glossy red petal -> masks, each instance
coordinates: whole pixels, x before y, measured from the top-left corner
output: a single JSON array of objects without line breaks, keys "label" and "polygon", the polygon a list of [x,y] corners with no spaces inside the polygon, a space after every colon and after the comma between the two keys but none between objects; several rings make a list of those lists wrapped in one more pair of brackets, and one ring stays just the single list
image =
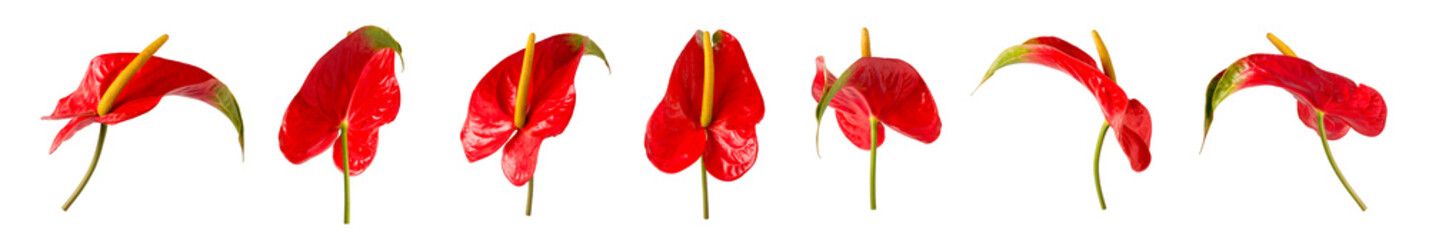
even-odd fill
[{"label": "glossy red petal", "polygon": [[1353,129],[1362,134],[1368,136],[1376,136],[1382,133],[1387,117],[1387,107],[1381,94],[1373,88],[1363,84],[1359,84],[1349,99],[1344,101],[1326,106],[1323,111],[1326,111],[1328,118],[1342,121]]},{"label": "glossy red petal", "polygon": [[[850,142],[860,149],[865,150],[871,150],[869,136],[871,132],[869,128],[869,115],[853,112],[836,111],[836,115],[837,123],[841,131]],[[877,145],[881,146],[885,141],[887,134],[877,134]],[[885,132],[884,124],[880,121],[877,126],[880,133]]]},{"label": "glossy red petal", "polygon": [[705,149],[706,131],[698,126],[697,120],[685,118],[676,114],[669,114],[679,109],[659,107],[647,124],[647,129],[645,137],[645,146],[647,157],[656,168],[667,173],[676,173],[688,167],[700,158]]},{"label": "glossy red petal", "polygon": [[513,82],[501,78],[509,76],[503,72],[507,68],[498,68],[491,71],[481,80],[473,91],[466,120],[461,133],[461,138],[464,150],[470,163],[484,158],[500,149],[510,137],[515,130],[512,111],[513,105],[509,102],[513,101],[515,87]]},{"label": "glossy red petal", "polygon": [[[867,145],[868,119],[856,108],[846,108],[850,106],[865,105],[872,114],[880,120],[880,125],[887,125],[896,131],[916,140],[926,143],[934,142],[940,134],[941,121],[934,101],[922,78],[912,66],[901,60],[886,58],[866,57],[858,60],[840,77],[848,79],[843,91],[838,94],[830,105],[840,112],[839,123],[848,138],[861,148]],[[850,104],[850,102],[862,102],[859,104]],[[842,101],[846,104],[834,104]]]},{"label": "glossy red petal", "polygon": [[1074,45],[1060,38],[1052,36],[1042,36],[1027,40],[1022,44],[1039,44],[1051,47],[1068,55],[1074,59],[1089,65],[1096,65],[1093,57]]},{"label": "glossy red petal", "polygon": [[936,103],[921,76],[910,64],[898,59],[874,58],[863,58],[851,67],[855,69],[850,82],[851,86],[862,86],[869,102],[879,120],[881,125],[886,125],[904,135],[924,143],[931,143],[939,137],[941,130],[941,122]]},{"label": "glossy red petal", "polygon": [[[385,79],[392,75],[392,54],[401,54],[401,48],[385,30],[372,26],[365,26],[356,30],[339,42],[318,60],[299,91],[294,97],[285,113],[279,136],[279,145],[285,157],[294,164],[302,163],[326,150],[338,136],[338,125],[344,121],[349,121],[350,128],[374,128],[390,121],[395,114],[397,101],[392,99],[396,97],[397,91],[395,79]],[[366,94],[382,94],[358,98],[372,97],[377,99],[355,101],[371,101],[356,109],[351,108],[359,84],[374,84],[370,89],[362,90]],[[369,69],[369,64],[384,65]],[[370,113],[375,115],[358,116],[356,115]],[[364,78],[380,80],[364,80]]]},{"label": "glossy red petal", "polygon": [[765,109],[761,93],[741,45],[736,37],[720,29],[712,37],[715,71],[715,78],[711,127],[708,128],[708,139],[704,156],[707,171],[717,179],[724,181],[733,181],[744,175],[753,165],[757,158],[758,144],[756,133],[756,126],[763,118]]},{"label": "glossy red petal", "polygon": [[699,159],[705,151],[706,139],[706,132],[699,122],[702,97],[703,65],[703,52],[696,33],[687,44],[675,62],[665,95],[655,109],[647,123],[647,130],[645,136],[645,145],[647,157],[656,168],[667,173],[676,173],[688,167]]},{"label": "glossy red petal", "polygon": [[[520,131],[527,131],[535,136],[543,138],[557,135],[563,132],[568,125],[574,109],[576,98],[576,92],[574,88],[574,76],[581,59],[587,52],[586,46],[592,44],[582,35],[568,33],[552,36],[535,44],[536,49],[532,64],[528,111],[529,111],[527,125]],[[521,50],[511,55],[512,79],[519,79]],[[500,64],[508,64],[505,60]],[[515,82],[510,86],[515,87]]]},{"label": "glossy red petal", "polygon": [[708,128],[708,139],[704,154],[704,165],[711,176],[722,181],[734,181],[743,176],[755,163],[758,153],[758,142],[754,123],[734,123],[722,122],[715,123]]},{"label": "glossy red petal", "polygon": [[529,182],[534,173],[537,162],[540,145],[544,141],[544,137],[538,137],[528,132],[522,131],[516,134],[507,144],[503,149],[502,168],[508,180],[514,185],[518,187],[522,186]]},{"label": "glossy red petal", "polygon": [[[153,57],[138,70],[116,98],[111,112],[103,116],[98,116],[95,109],[100,97],[127,64],[136,57],[138,53],[112,53],[95,57],[90,64],[89,69],[77,90],[60,100],[52,114],[43,119],[86,118],[81,124],[85,125],[95,122],[106,124],[116,124],[139,116],[151,110],[166,96],[181,96],[196,99],[207,103],[223,112],[235,124],[242,145],[243,126],[238,106],[231,93],[224,84],[202,69],[191,65],[159,57]],[[76,131],[84,126],[73,125],[81,123],[72,121],[60,135],[72,135],[70,128],[75,127]],[[57,142],[52,145],[52,149],[69,136],[55,138]]]},{"label": "glossy red petal", "polygon": [[[544,82],[533,80],[538,78],[533,77],[530,102],[531,109],[527,123],[521,131],[530,132],[536,136],[545,137],[550,137],[561,134],[569,123],[572,116],[576,101],[576,92],[572,80],[574,76],[576,62],[571,62],[568,68],[563,68],[554,73],[558,75],[543,80],[557,80],[564,79],[564,82],[548,81]],[[533,71],[533,76],[541,75]]]},{"label": "glossy red petal", "polygon": [[[1329,140],[1337,140],[1342,138],[1347,135],[1350,129],[1341,119],[1326,119],[1324,122],[1324,129]],[[1304,103],[1297,101],[1297,114],[1304,125],[1312,129],[1317,129],[1318,127],[1317,116],[1314,108],[1309,106]]]},{"label": "glossy red petal", "polygon": [[333,116],[317,115],[307,115],[302,113],[317,112],[317,103],[305,103],[295,99],[285,112],[284,119],[280,128],[279,139],[280,150],[286,158],[293,164],[300,164],[327,150],[339,136],[338,124],[341,120]]},{"label": "glossy red petal", "polygon": [[[103,93],[118,74],[137,54],[133,53],[127,53],[129,62],[117,57],[105,57],[113,54],[103,55],[93,58],[89,64],[87,72],[75,91],[59,100],[51,114],[41,118],[47,120],[55,120],[81,116],[97,116],[96,107]],[[151,59],[160,59],[157,57],[152,57]]]},{"label": "glossy red petal", "polygon": [[723,30],[718,30],[712,37],[715,66],[715,79],[713,103],[714,107],[712,113],[714,122],[730,125],[749,125],[751,133],[753,125],[761,122],[764,115],[764,105],[761,93],[738,39]]},{"label": "glossy red petal", "polygon": [[[1207,90],[1206,127],[1209,128],[1215,107],[1231,94],[1245,88],[1260,86],[1273,86],[1281,88],[1291,93],[1302,106],[1297,106],[1297,112],[1302,120],[1311,130],[1317,127],[1308,121],[1306,116],[1317,110],[1325,113],[1327,138],[1337,139],[1345,134],[1345,126],[1367,136],[1376,136],[1382,132],[1387,116],[1387,107],[1381,95],[1371,87],[1356,83],[1340,75],[1325,71],[1300,58],[1273,54],[1252,54],[1237,61],[1212,80]],[[1312,109],[1299,109],[1303,106]]]},{"label": "glossy red petal", "polygon": [[361,73],[358,77],[356,85],[345,116],[350,128],[359,129],[375,128],[390,123],[395,119],[400,108],[400,89],[395,74],[395,52],[391,49],[382,49],[372,56],[363,68]]},{"label": "glossy red petal", "polygon": [[[363,173],[372,162],[376,154],[378,143],[379,128],[374,127],[365,129],[349,128],[348,134],[349,176],[357,176]],[[332,156],[335,166],[339,172],[343,170],[343,158],[341,150],[343,146],[341,141],[335,141],[332,146],[335,150]]]}]

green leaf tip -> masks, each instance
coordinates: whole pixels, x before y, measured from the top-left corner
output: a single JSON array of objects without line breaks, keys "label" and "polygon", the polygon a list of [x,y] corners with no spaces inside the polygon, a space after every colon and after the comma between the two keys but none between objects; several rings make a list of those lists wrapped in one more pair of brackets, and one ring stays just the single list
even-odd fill
[{"label": "green leaf tip", "polygon": [[367,25],[358,30],[363,36],[367,37],[372,48],[377,49],[389,48],[394,50],[394,52],[398,55],[403,71],[405,71],[405,60],[402,54],[402,47],[385,29],[371,25]]},{"label": "green leaf tip", "polygon": [[[989,68],[985,73],[982,79],[972,92],[970,95],[975,94],[981,86],[987,82],[994,74],[999,69],[1009,65],[1025,62],[1024,56],[1032,50],[1023,45],[1017,45],[1006,49],[997,57]],[[1035,40],[1029,40],[1027,44],[1036,44]]]},{"label": "green leaf tip", "polygon": [[[821,159],[821,153],[819,153],[819,131],[821,127],[822,116],[824,115],[832,100],[842,88],[846,85],[850,78],[853,68],[851,67],[845,70],[835,81],[834,83],[826,86],[824,93],[821,97],[816,109],[816,136],[815,141],[816,153]],[[856,61],[854,65],[858,65]]]},{"label": "green leaf tip", "polygon": [[584,51],[583,54],[592,55],[597,57],[601,59],[607,68],[608,73],[612,72],[611,71],[610,66],[606,57],[602,49],[592,40],[588,37],[580,34],[571,34],[570,40],[572,45],[583,47]]},{"label": "green leaf tip", "polygon": [[226,85],[220,82],[211,89],[215,93],[212,105],[223,113],[231,122],[234,126],[238,134],[238,140],[244,161],[246,162],[246,150],[244,134],[244,126],[239,105],[234,96]]},{"label": "green leaf tip", "polygon": [[1204,151],[1205,144],[1214,116],[1214,110],[1220,103],[1232,93],[1237,90],[1239,83],[1237,76],[1241,74],[1242,68],[1240,64],[1233,64],[1212,78],[1207,87],[1206,94],[1205,114],[1203,128],[1203,137],[1201,147],[1197,154]]}]

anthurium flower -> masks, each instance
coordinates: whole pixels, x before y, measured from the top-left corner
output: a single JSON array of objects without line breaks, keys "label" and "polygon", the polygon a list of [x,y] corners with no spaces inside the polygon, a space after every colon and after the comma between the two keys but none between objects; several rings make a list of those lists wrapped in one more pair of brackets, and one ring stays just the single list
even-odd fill
[{"label": "anthurium flower", "polygon": [[1152,133],[1152,124],[1148,110],[1136,99],[1129,99],[1121,88],[1117,85],[1109,54],[1098,33],[1094,30],[1092,34],[1095,41],[1104,71],[1099,71],[1090,55],[1060,38],[1047,36],[1030,39],[1022,44],[1008,48],[1000,54],[986,73],[979,87],[984,83],[1000,68],[1017,63],[1033,63],[1053,68],[1069,74],[1091,91],[1101,107],[1105,120],[1097,141],[1093,164],[1095,184],[1102,209],[1106,209],[1099,177],[1099,160],[1102,143],[1108,129],[1115,127],[1118,142],[1129,160],[1131,169],[1137,172],[1145,171],[1151,161],[1149,143]]},{"label": "anthurium flower", "polygon": [[[867,28],[862,31],[862,56],[836,78],[826,67],[822,55],[816,59],[817,72],[812,85],[812,96],[818,103],[816,110],[816,120],[820,123],[827,107],[833,107],[836,111],[838,123],[845,136],[858,148],[870,150],[870,207],[876,211],[876,148],[883,143],[885,125],[904,135],[924,143],[932,143],[940,135],[941,123],[935,102],[923,79],[911,65],[899,59],[871,57]],[[818,137],[816,133],[816,149]]]},{"label": "anthurium flower", "polygon": [[400,93],[394,70],[394,56],[400,56],[401,47],[386,30],[375,26],[364,26],[350,33],[320,58],[307,77],[305,82],[286,110],[279,134],[279,146],[286,158],[293,164],[301,164],[332,146],[336,151],[332,155],[336,167],[344,173],[344,223],[350,223],[349,177],[360,175],[368,167],[376,153],[378,138],[378,128],[394,120],[400,106]]},{"label": "anthurium flower", "polygon": [[714,175],[716,179],[723,181],[734,181],[744,175],[753,165],[758,155],[758,146],[755,125],[762,120],[764,109],[762,97],[739,42],[734,36],[720,29],[714,33],[712,41],[709,32],[697,31],[677,59],[670,78],[666,94],[648,121],[645,142],[647,156],[656,168],[667,173],[678,173],[701,159],[702,190],[704,198],[704,218],[708,219],[708,196],[706,175]]},{"label": "anthurium flower", "polygon": [[192,98],[205,102],[219,110],[231,121],[238,133],[239,145],[243,148],[243,125],[238,103],[226,85],[202,69],[188,64],[153,56],[156,51],[167,41],[169,35],[162,35],[140,53],[111,53],[98,56],[91,60],[89,67],[77,90],[65,97],[60,99],[51,115],[42,118],[47,120],[70,119],[69,123],[57,134],[50,149],[50,154],[80,130],[95,123],[100,123],[99,138],[91,165],[79,185],[62,207],[66,212],[85,187],[96,167],[109,125],[116,124],[139,116],[153,109],[163,97],[172,95]]},{"label": "anthurium flower", "polygon": [[[1205,129],[1207,136],[1215,108],[1233,93],[1243,89],[1258,86],[1272,86],[1281,88],[1292,94],[1297,101],[1297,114],[1304,124],[1318,133],[1331,167],[1348,192],[1363,211],[1367,207],[1346,180],[1335,162],[1328,146],[1328,140],[1336,140],[1346,135],[1350,128],[1363,135],[1372,137],[1380,134],[1384,129],[1387,116],[1387,105],[1379,92],[1367,85],[1358,84],[1343,76],[1323,70],[1296,55],[1291,49],[1272,34],[1267,34],[1268,39],[1285,55],[1265,54],[1252,54],[1236,61],[1229,67],[1217,74],[1209,83],[1206,94]],[[1203,149],[1206,135],[1203,135]]]},{"label": "anthurium flower", "polygon": [[530,215],[534,183],[533,178],[538,152],[542,140],[562,133],[570,121],[575,103],[574,76],[582,55],[590,54],[605,60],[604,54],[592,40],[583,35],[567,33],[553,36],[536,43],[534,34],[528,35],[526,50],[513,53],[494,66],[480,81],[473,92],[467,117],[461,133],[462,144],[469,162],[474,162],[492,154],[504,144],[502,167],[506,177],[512,184],[519,187],[529,183],[526,215]]}]

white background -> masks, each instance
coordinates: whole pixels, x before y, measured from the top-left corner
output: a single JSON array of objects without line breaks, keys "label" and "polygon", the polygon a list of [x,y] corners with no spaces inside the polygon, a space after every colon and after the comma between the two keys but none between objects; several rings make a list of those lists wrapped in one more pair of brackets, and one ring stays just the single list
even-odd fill
[{"label": "white background", "polygon": [[[528,1],[437,3],[403,1],[310,3],[305,1],[162,2],[112,1],[80,3],[11,0],[1,6],[0,113],[0,239],[177,238],[657,238],[1097,238],[1425,238],[1429,219],[1429,163],[1425,163],[1426,106],[1424,5],[1419,2],[1338,1],[1334,2],[1161,1],[789,2],[534,2]],[[674,59],[696,29],[725,29],[740,38],[765,98],[767,113],[760,127],[760,160],[742,180],[710,183],[711,219],[701,220],[698,168],[671,175],[655,170],[643,153],[644,124],[665,90]],[[302,165],[290,165],[277,148],[276,135],[283,112],[317,59],[349,31],[368,24],[384,27],[405,47],[406,70],[398,74],[405,99],[397,121],[383,128],[379,154],[367,173],[352,179],[352,225],[342,225],[342,176],[325,153]],[[499,156],[468,164],[457,137],[472,90],[481,76],[503,57],[520,49],[528,32],[544,37],[563,32],[585,33],[602,46],[612,67],[609,75],[596,58],[585,58],[576,77],[580,104],[566,133],[544,142],[533,216],[523,216],[526,189],[511,186],[501,173]],[[111,127],[102,160],[89,186],[68,213],[58,209],[88,167],[98,127],[85,129],[50,156],[45,151],[64,121],[42,121],[57,100],[75,89],[91,57],[108,52],[136,52],[165,32],[173,37],[156,55],[200,66],[227,83],[240,101],[248,133],[245,163],[228,120],[200,101],[170,97],[147,115]],[[919,69],[936,98],[944,126],[940,140],[927,145],[893,134],[879,152],[879,211],[868,210],[868,155],[849,144],[832,124],[823,128],[823,159],[814,156],[814,102],[808,94],[816,56],[825,55],[836,73],[858,58],[859,27],[871,29],[874,56],[901,58]],[[1240,91],[1221,105],[1204,153],[1199,154],[1205,88],[1210,77],[1243,55],[1277,52],[1263,35],[1273,31],[1313,64],[1377,88],[1391,107],[1386,130],[1378,138],[1354,134],[1330,143],[1343,171],[1370,208],[1361,213],[1333,175],[1314,132],[1297,121],[1292,97],[1270,86]],[[1111,134],[1103,151],[1102,176],[1109,209],[1099,209],[1091,174],[1091,153],[1102,117],[1091,94],[1069,76],[1039,65],[1005,67],[974,96],[968,95],[998,53],[1031,37],[1057,35],[1095,55],[1089,32],[1099,30],[1110,49],[1122,88],[1149,107],[1154,119],[1153,162],[1146,172],[1133,173]]]}]

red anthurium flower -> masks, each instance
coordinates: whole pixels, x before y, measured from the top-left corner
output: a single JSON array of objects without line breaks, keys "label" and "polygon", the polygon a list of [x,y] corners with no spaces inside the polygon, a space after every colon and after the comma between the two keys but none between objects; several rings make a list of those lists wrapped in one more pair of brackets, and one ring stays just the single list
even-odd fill
[{"label": "red anthurium flower", "polygon": [[1104,71],[1099,71],[1090,55],[1060,38],[1052,37],[1039,37],[1028,40],[1021,45],[1008,48],[998,57],[986,73],[979,87],[991,77],[995,71],[1005,66],[1018,63],[1032,63],[1046,66],[1068,73],[1090,90],[1101,106],[1105,120],[1098,138],[1094,158],[1094,177],[1100,204],[1103,209],[1107,208],[1102,193],[1099,175],[1099,159],[1102,143],[1108,129],[1115,127],[1117,139],[1130,162],[1132,170],[1139,172],[1144,171],[1149,165],[1151,161],[1149,142],[1152,132],[1152,125],[1149,112],[1137,99],[1129,99],[1117,84],[1109,55],[1097,32],[1092,31]]},{"label": "red anthurium flower", "polygon": [[335,150],[332,156],[337,168],[343,172],[345,200],[344,223],[348,223],[350,218],[348,178],[363,173],[375,156],[378,142],[378,128],[394,120],[400,106],[400,93],[394,70],[394,57],[400,55],[401,47],[387,31],[375,26],[364,26],[350,33],[320,59],[311,71],[302,87],[293,99],[285,113],[279,136],[279,146],[286,158],[293,164],[301,164],[332,146]]},{"label": "red anthurium flower", "polygon": [[590,54],[605,60],[604,54],[596,44],[586,36],[568,33],[553,36],[536,43],[534,34],[529,34],[526,50],[513,53],[494,66],[480,81],[473,92],[468,114],[461,135],[462,142],[468,161],[474,162],[490,155],[505,145],[502,161],[502,167],[508,180],[517,187],[530,183],[526,213],[530,215],[534,183],[533,178],[538,151],[542,140],[562,133],[568,124],[573,113],[575,102],[574,76],[582,55]]},{"label": "red anthurium flower", "polygon": [[704,192],[704,218],[708,219],[708,197],[705,176],[707,172],[722,181],[735,181],[750,169],[757,158],[758,148],[755,125],[762,120],[764,109],[762,96],[749,67],[741,46],[736,37],[722,30],[714,33],[712,41],[709,32],[698,31],[687,44],[676,61],[665,96],[655,110],[647,124],[645,143],[648,158],[657,169],[667,173],[676,173],[688,167],[698,159],[704,159],[701,164],[702,188]]},{"label": "red anthurium flower", "polygon": [[[924,143],[931,143],[940,136],[941,124],[935,101],[920,75],[910,64],[898,59],[871,57],[867,28],[862,31],[862,48],[863,56],[846,69],[841,76],[835,77],[826,67],[822,56],[816,59],[817,72],[812,85],[812,97],[819,102],[816,112],[816,120],[821,121],[827,107],[833,107],[836,111],[838,123],[845,136],[857,147],[870,150],[870,207],[876,211],[876,148],[883,143],[885,125],[904,135]],[[816,148],[818,137],[816,133]]]},{"label": "red anthurium flower", "polygon": [[[1253,54],[1240,59],[1214,77],[1208,85],[1206,97],[1205,133],[1208,134],[1215,108],[1231,94],[1245,88],[1260,86],[1272,86],[1281,88],[1291,93],[1297,100],[1297,110],[1299,117],[1305,125],[1318,133],[1330,164],[1347,191],[1363,211],[1367,207],[1346,180],[1336,164],[1328,146],[1328,140],[1336,140],[1346,135],[1350,128],[1366,136],[1377,136],[1383,131],[1387,115],[1387,108],[1383,97],[1374,89],[1366,85],[1358,84],[1343,76],[1322,70],[1309,62],[1297,57],[1292,50],[1272,34],[1267,34],[1268,39],[1285,55],[1263,54]],[[1205,138],[1203,134],[1203,149]]]},{"label": "red anthurium flower", "polygon": [[108,125],[115,124],[137,117],[153,109],[163,97],[171,95],[193,98],[209,104],[225,114],[238,131],[239,145],[243,147],[243,124],[238,104],[226,85],[202,69],[188,64],[152,56],[167,40],[169,35],[162,35],[140,53],[113,53],[97,56],[91,61],[88,71],[77,89],[69,95],[59,100],[52,114],[42,118],[47,120],[70,119],[69,123],[57,134],[50,149],[51,153],[80,130],[94,123],[100,123],[99,139],[91,165],[81,182],[62,208],[66,212],[86,185],[94,171],[104,143]]}]

